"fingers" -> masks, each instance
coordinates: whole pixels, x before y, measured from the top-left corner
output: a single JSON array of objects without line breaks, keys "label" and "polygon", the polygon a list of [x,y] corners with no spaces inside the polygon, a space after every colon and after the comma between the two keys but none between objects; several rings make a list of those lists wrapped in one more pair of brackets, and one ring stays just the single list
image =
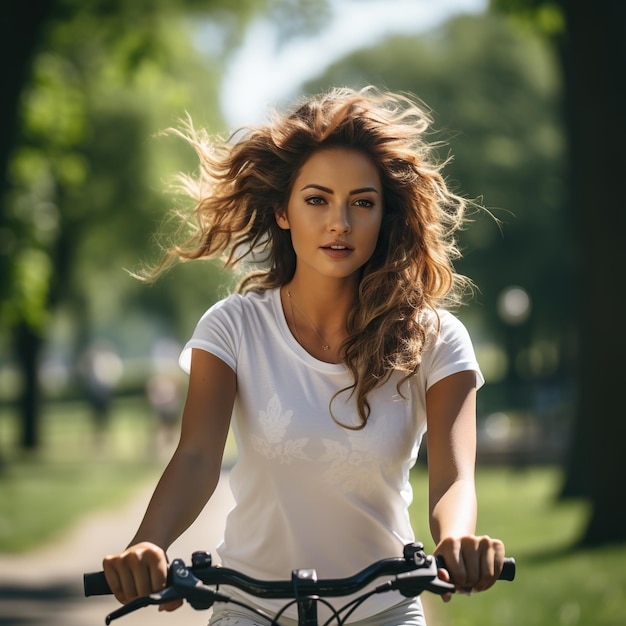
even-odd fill
[{"label": "fingers", "polygon": [[458,538],[447,538],[441,541],[434,552],[443,559],[446,569],[449,573],[450,579],[461,593],[468,593],[483,591],[491,587],[497,580],[502,570],[505,552],[503,542],[485,535],[481,536],[470,535]]},{"label": "fingers", "polygon": [[494,540],[488,537],[483,537],[481,541],[479,553],[480,557],[479,574],[477,582],[474,583],[473,588],[476,591],[483,591],[491,587],[497,580],[502,570],[504,561],[504,546],[502,542],[498,540]]},{"label": "fingers", "polygon": [[[441,567],[438,571],[438,578],[446,582],[450,582],[450,575],[448,571]],[[440,596],[444,602],[449,602],[452,597],[452,593],[445,593]]]},{"label": "fingers", "polygon": [[175,600],[159,606],[158,610],[161,611],[166,611],[168,612],[173,611],[179,608],[183,604],[183,600]]},{"label": "fingers", "polygon": [[143,542],[127,548],[122,554],[104,557],[103,564],[104,573],[110,588],[117,600],[124,604],[138,597],[145,596],[165,588],[167,576],[167,560],[164,551],[159,547],[148,542]]}]

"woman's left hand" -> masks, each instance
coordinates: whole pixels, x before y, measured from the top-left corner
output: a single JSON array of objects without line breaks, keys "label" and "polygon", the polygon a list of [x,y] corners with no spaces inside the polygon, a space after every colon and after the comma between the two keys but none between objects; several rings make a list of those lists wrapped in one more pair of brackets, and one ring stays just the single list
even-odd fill
[{"label": "woman's left hand", "polygon": [[[483,591],[489,588],[495,583],[502,571],[505,554],[504,544],[500,540],[494,539],[486,535],[481,536],[470,535],[459,537],[448,537],[439,542],[435,550],[435,555],[445,563],[445,569],[439,569],[439,577],[443,580],[451,582],[456,586],[457,592],[468,594]],[[448,601],[451,596],[443,596],[444,601]]]}]

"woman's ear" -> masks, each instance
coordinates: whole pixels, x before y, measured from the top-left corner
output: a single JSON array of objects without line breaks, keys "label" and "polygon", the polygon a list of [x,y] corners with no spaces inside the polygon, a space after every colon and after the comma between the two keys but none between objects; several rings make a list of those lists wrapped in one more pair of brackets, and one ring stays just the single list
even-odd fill
[{"label": "woman's ear", "polygon": [[279,210],[275,211],[275,216],[276,222],[279,227],[284,230],[289,230],[290,228],[289,222],[286,213],[284,209]]}]

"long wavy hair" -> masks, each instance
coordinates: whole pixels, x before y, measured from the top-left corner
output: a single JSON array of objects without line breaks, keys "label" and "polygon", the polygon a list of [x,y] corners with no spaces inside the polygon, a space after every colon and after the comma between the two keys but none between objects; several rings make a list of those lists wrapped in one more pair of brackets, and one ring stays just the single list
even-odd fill
[{"label": "long wavy hair", "polygon": [[445,162],[436,158],[436,143],[427,141],[431,120],[426,108],[410,95],[380,91],[371,87],[358,91],[346,88],[336,89],[302,100],[290,112],[275,112],[265,126],[241,129],[227,140],[212,140],[205,131],[196,130],[189,119],[182,130],[174,130],[194,147],[201,163],[197,176],[180,175],[180,188],[195,201],[192,215],[182,215],[185,227],[193,228],[181,244],[168,247],[160,264],[144,276],[154,279],[172,262],[221,257],[227,269],[254,261],[257,268],[247,272],[237,288],[240,293],[277,288],[289,282],[295,273],[296,259],[289,232],[276,224],[275,214],[285,209],[295,180],[303,163],[317,150],[330,147],[344,147],[359,150],[371,158],[380,172],[385,208],[375,253],[361,271],[358,293],[347,320],[348,337],[342,346],[342,360],[353,375],[354,384],[343,390],[355,394],[360,425],[347,428],[363,429],[371,412],[367,394],[398,370],[405,374],[399,385],[418,371],[430,325],[436,324],[436,310],[458,303],[470,282],[454,270],[453,261],[460,256],[454,233],[463,225],[466,201],[449,189],[441,172]]}]

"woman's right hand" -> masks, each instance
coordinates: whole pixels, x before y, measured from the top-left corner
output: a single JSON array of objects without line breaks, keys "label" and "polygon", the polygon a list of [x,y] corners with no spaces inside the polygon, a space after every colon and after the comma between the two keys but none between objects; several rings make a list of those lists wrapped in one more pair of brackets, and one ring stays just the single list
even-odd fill
[{"label": "woman's right hand", "polygon": [[[168,563],[165,551],[157,545],[150,542],[141,542],[130,546],[120,554],[107,556],[103,560],[103,568],[107,582],[117,600],[125,604],[139,597],[143,597],[155,592],[160,591],[166,587]],[[160,610],[170,611],[179,607],[183,601],[176,601],[160,606]]]}]

